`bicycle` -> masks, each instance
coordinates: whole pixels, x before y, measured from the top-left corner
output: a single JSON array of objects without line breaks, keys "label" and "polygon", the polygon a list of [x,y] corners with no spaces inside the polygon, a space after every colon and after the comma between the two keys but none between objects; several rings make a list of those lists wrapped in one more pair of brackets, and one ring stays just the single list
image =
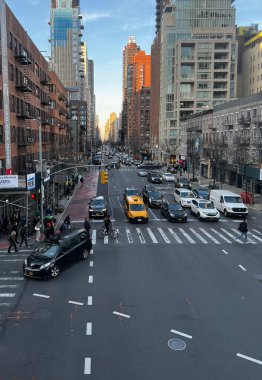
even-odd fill
[{"label": "bicycle", "polygon": [[119,235],[119,231],[118,229],[114,229],[111,227],[108,234],[107,233],[106,229],[99,229],[97,232],[97,233],[98,238],[104,238],[106,236],[110,236],[112,239],[116,239]]}]

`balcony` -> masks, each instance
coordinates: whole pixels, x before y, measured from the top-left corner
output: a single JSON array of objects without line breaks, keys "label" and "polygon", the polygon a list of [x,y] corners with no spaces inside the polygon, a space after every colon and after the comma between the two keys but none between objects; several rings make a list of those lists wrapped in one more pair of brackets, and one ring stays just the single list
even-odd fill
[{"label": "balcony", "polygon": [[249,137],[239,136],[234,136],[233,139],[233,144],[238,145],[242,147],[246,147],[250,145],[250,139]]},{"label": "balcony", "polygon": [[181,56],[181,61],[193,61],[194,60],[194,56]]},{"label": "balcony", "polygon": [[240,125],[244,126],[245,127],[249,127],[251,123],[251,119],[250,117],[246,117],[242,116],[241,118],[237,119],[237,123]]},{"label": "balcony", "polygon": [[253,123],[260,128],[262,127],[262,116],[257,116],[253,117]]},{"label": "balcony", "polygon": [[30,115],[30,111],[28,109],[24,108],[24,109],[17,111],[16,116],[17,118],[22,119],[33,119],[33,116]]},{"label": "balcony", "polygon": [[40,83],[44,85],[48,85],[49,83],[49,78],[46,76],[44,76],[40,78]]},{"label": "balcony", "polygon": [[25,92],[32,93],[32,89],[30,85],[28,83],[22,82],[24,83],[16,83],[15,85],[16,89],[22,92]]},{"label": "balcony", "polygon": [[190,99],[194,98],[194,94],[192,93],[180,93],[180,98],[183,99]]},{"label": "balcony", "polygon": [[31,57],[30,59],[26,52],[23,52],[20,54],[15,55],[15,59],[21,63],[19,64],[26,65],[32,64],[32,62]]},{"label": "balcony", "polygon": [[47,118],[46,119],[42,119],[41,122],[42,125],[51,125],[51,120]]},{"label": "balcony", "polygon": [[48,97],[43,97],[41,100],[41,104],[44,105],[50,105],[50,98]]}]

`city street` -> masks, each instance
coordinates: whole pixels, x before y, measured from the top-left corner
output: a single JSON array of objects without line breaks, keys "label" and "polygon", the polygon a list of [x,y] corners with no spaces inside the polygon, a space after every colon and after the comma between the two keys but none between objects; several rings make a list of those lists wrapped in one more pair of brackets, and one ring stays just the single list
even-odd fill
[{"label": "city street", "polygon": [[[261,330],[262,293],[262,213],[250,209],[248,220],[249,234],[249,245],[233,241],[238,232],[239,219],[221,217],[220,222],[203,222],[188,213],[188,223],[171,223],[164,219],[159,209],[149,209],[149,222],[145,224],[130,224],[126,219],[123,208],[123,192],[126,187],[136,187],[141,193],[143,185],[148,184],[147,178],[138,177],[136,167],[123,166],[118,170],[113,168],[109,173],[109,186],[98,183],[97,194],[105,196],[113,222],[113,227],[119,229],[119,236],[116,240],[106,237],[98,240],[96,231],[104,224],[101,220],[91,221],[92,229],[93,251],[88,260],[76,262],[61,273],[57,279],[41,281],[23,278],[22,265],[28,253],[24,251],[13,254],[0,253],[0,351],[1,357],[0,380],[61,380],[79,380],[88,377],[98,380],[163,380],[180,378],[199,380],[262,380]],[[66,211],[72,218],[72,227],[82,227],[84,219],[88,214],[88,202],[96,193],[95,184],[98,177],[98,170],[94,168],[72,199]],[[156,186],[168,201],[173,201],[174,184],[164,183]]]}]

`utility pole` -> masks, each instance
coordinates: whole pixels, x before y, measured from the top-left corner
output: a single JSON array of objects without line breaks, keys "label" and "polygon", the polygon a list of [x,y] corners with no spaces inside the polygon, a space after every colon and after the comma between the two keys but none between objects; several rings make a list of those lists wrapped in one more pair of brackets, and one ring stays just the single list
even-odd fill
[{"label": "utility pole", "polygon": [[43,224],[43,220],[44,218],[43,211],[44,193],[44,186],[43,169],[43,165],[42,146],[42,132],[41,119],[38,118],[34,120],[36,120],[38,124],[39,140],[39,157],[40,175],[41,184],[40,191],[40,216],[41,226],[42,230],[44,226]]}]

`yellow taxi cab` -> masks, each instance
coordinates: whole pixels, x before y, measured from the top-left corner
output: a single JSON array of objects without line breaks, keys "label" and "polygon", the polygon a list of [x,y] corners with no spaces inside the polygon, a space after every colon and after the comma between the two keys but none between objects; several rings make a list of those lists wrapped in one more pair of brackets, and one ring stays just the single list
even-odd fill
[{"label": "yellow taxi cab", "polygon": [[129,222],[143,223],[147,223],[148,221],[148,214],[147,209],[141,197],[137,196],[127,196],[125,200],[124,206],[125,210],[125,214]]}]

